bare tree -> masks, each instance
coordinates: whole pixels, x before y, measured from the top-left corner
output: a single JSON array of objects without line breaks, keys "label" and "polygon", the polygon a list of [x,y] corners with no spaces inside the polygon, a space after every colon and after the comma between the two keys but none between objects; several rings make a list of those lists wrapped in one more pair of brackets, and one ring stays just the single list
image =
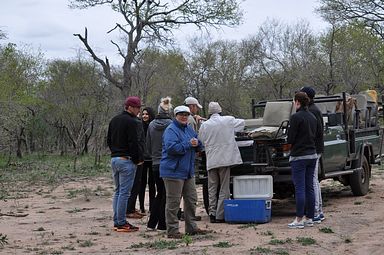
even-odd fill
[{"label": "bare tree", "polygon": [[313,58],[316,58],[316,53],[317,41],[310,30],[307,22],[300,22],[293,26],[283,24],[276,20],[267,20],[260,28],[256,36],[251,39],[258,43],[259,47],[257,49],[258,53],[257,64],[259,76],[259,80],[263,82],[266,89],[270,90],[266,94],[275,98],[282,98],[288,95],[299,86],[305,83],[312,81],[310,71]]},{"label": "bare tree", "polygon": [[4,31],[0,30],[0,41],[2,39],[6,39],[7,37],[6,33]]},{"label": "bare tree", "polygon": [[172,31],[179,28],[183,25],[190,24],[196,25],[199,29],[203,28],[225,26],[234,26],[240,23],[242,16],[237,0],[175,0],[171,1],[165,0],[134,0],[130,1],[122,0],[70,0],[70,7],[83,9],[103,5],[110,5],[112,9],[123,16],[125,24],[117,23],[115,27],[108,31],[108,33],[117,30],[124,35],[125,39],[123,46],[111,40],[116,47],[119,54],[123,59],[123,73],[122,77],[115,76],[111,70],[111,66],[107,56],[104,60],[97,56],[88,40],[88,32],[86,27],[84,35],[73,34],[79,38],[93,58],[96,61],[102,66],[105,77],[113,84],[121,90],[124,96],[130,95],[132,86],[132,68],[136,57],[140,48],[138,44],[144,40],[163,43],[170,42],[172,37]]},{"label": "bare tree", "polygon": [[384,1],[380,0],[321,0],[321,6],[318,10],[326,20],[334,20],[340,22],[345,22],[349,23],[359,21],[357,22],[362,22],[365,26],[370,28],[372,32],[384,39],[384,32],[383,28],[384,24]]}]

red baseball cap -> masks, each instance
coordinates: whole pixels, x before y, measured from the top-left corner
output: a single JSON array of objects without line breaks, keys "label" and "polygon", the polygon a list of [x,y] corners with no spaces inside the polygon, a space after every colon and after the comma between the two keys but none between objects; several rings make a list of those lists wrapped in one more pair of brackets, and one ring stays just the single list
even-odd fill
[{"label": "red baseball cap", "polygon": [[128,106],[135,107],[141,107],[142,105],[141,106],[141,101],[139,97],[135,96],[130,96],[126,98],[125,102],[125,106],[128,107]]}]

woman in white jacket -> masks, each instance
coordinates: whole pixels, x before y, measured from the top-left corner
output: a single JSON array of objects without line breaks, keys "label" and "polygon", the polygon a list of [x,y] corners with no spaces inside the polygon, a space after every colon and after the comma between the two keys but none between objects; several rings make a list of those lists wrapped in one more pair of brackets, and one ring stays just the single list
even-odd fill
[{"label": "woman in white jacket", "polygon": [[[244,128],[244,119],[237,119],[231,116],[220,116],[222,110],[218,102],[209,102],[208,112],[211,117],[201,125],[198,138],[203,144],[205,148],[208,176],[209,204],[210,223],[224,223],[224,200],[230,198],[230,166],[242,164],[242,161],[239,149],[235,140],[235,132],[242,131]],[[219,188],[219,196],[216,195]]]}]

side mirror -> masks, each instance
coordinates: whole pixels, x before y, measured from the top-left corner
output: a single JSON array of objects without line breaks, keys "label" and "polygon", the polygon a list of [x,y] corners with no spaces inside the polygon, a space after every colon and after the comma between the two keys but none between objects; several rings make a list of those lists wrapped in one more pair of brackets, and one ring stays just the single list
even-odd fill
[{"label": "side mirror", "polygon": [[328,113],[328,126],[332,126],[343,125],[343,113]]}]

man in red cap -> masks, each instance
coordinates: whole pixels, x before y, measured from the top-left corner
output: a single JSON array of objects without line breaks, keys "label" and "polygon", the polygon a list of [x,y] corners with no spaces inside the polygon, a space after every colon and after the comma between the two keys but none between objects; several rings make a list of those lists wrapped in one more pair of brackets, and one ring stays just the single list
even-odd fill
[{"label": "man in red cap", "polygon": [[108,130],[107,143],[111,151],[111,158],[112,171],[115,188],[115,193],[113,199],[113,212],[114,230],[118,232],[130,232],[137,231],[139,228],[130,224],[126,220],[126,214],[127,204],[134,181],[137,165],[143,164],[144,160],[143,151],[144,153],[144,140],[140,139],[143,137],[143,128],[141,122],[137,117],[141,107],[141,101],[139,97],[131,96],[125,100],[125,111],[116,116],[110,121]]}]

